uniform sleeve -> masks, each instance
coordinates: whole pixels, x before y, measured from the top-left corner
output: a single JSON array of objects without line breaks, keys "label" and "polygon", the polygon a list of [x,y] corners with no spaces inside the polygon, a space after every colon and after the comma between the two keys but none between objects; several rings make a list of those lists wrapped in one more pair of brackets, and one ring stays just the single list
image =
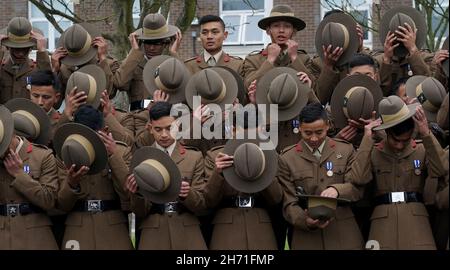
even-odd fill
[{"label": "uniform sleeve", "polygon": [[349,171],[347,171],[345,177],[346,181],[350,182],[356,185],[365,185],[369,183],[373,178],[372,169],[371,154],[373,149],[374,143],[373,139],[367,136],[364,136],[354,158],[354,161],[351,163]]},{"label": "uniform sleeve", "polygon": [[203,194],[205,181],[204,180],[204,161],[202,156],[200,152],[196,152],[197,158],[193,170],[193,176],[190,186],[191,184],[190,190],[187,197],[183,200],[180,201],[184,206],[194,213],[199,213],[205,209],[206,209],[204,198]]},{"label": "uniform sleeve", "polygon": [[112,76],[113,82],[114,87],[122,89],[126,87],[133,77],[133,73],[138,66],[143,57],[144,57],[144,53],[139,49],[131,49],[128,55],[119,67]]},{"label": "uniform sleeve", "polygon": [[278,180],[279,179],[275,177],[272,181],[271,184],[260,193],[268,205],[272,206],[276,205],[282,201],[283,196],[283,192],[280,184]]},{"label": "uniform sleeve", "polygon": [[[425,61],[428,55],[424,52],[418,51],[413,54],[409,56],[408,57],[408,61],[411,67],[411,69],[414,75],[418,75],[431,76],[431,71],[430,67]],[[429,59],[426,60],[429,61]]]},{"label": "uniform sleeve", "polygon": [[423,136],[422,138],[426,156],[426,163],[428,171],[428,175],[431,177],[444,177],[447,173],[446,167],[445,155],[444,151],[437,140],[431,132],[427,136]]},{"label": "uniform sleeve", "polygon": [[290,63],[288,66],[298,71],[299,72],[305,72],[308,76],[312,82],[311,87],[313,89],[315,88],[316,80],[316,79],[310,69],[312,65],[312,61],[308,55],[301,53],[297,53],[297,57],[295,61]]},{"label": "uniform sleeve", "polygon": [[75,191],[77,190],[72,189],[68,183],[68,176],[66,168],[61,160],[57,159],[56,164],[58,172],[58,176],[60,184],[60,189],[58,190],[58,194],[57,199],[56,208],[65,212],[71,211],[75,204],[77,200],[81,198],[86,197],[87,194],[83,192],[81,184],[80,187],[80,191]]},{"label": "uniform sleeve", "polygon": [[393,66],[392,68],[392,63],[388,63],[390,64],[383,62],[382,55],[378,57],[378,61],[380,64],[379,74],[380,78],[380,86],[382,90],[383,94],[383,96],[387,96],[390,94],[393,83],[392,80],[392,72]]},{"label": "uniform sleeve", "polygon": [[51,65],[50,58],[47,51],[42,52],[38,51],[36,54],[36,61],[38,70],[52,70]]},{"label": "uniform sleeve", "polygon": [[265,57],[263,62],[260,66],[256,61],[257,57],[247,56],[247,57],[244,61],[242,69],[242,75],[244,79],[244,84],[246,92],[248,88],[252,82],[252,81],[257,80],[264,75],[267,71],[271,70],[274,66],[274,65],[269,62]]},{"label": "uniform sleeve", "polygon": [[208,151],[205,160],[205,168],[206,182],[204,192],[206,207],[210,209],[216,207],[223,197],[223,193],[224,185],[225,181],[223,175],[218,173],[215,169],[215,160],[216,154],[212,151]]},{"label": "uniform sleeve", "polygon": [[136,217],[141,218],[145,218],[149,213],[152,205],[151,202],[146,199],[141,195],[138,193],[134,194],[130,194],[130,210],[135,213]]},{"label": "uniform sleeve", "polygon": [[58,187],[58,177],[55,159],[49,150],[43,153],[39,179],[34,179],[29,175],[22,171],[15,178],[12,183],[12,186],[26,197],[32,204],[36,205],[45,210],[49,210],[55,207]]},{"label": "uniform sleeve", "polygon": [[325,105],[328,102],[330,102],[332,94],[336,85],[337,85],[340,79],[340,75],[339,71],[335,70],[332,70],[326,67],[322,67],[319,76],[316,82],[314,90],[319,99],[321,104]]},{"label": "uniform sleeve", "polygon": [[[105,123],[109,128],[112,134],[114,139],[117,140],[125,142],[127,145],[131,146],[134,142],[134,137],[131,130],[130,130],[123,126],[121,122],[120,123],[116,116],[114,116],[110,113],[105,119]],[[126,116],[122,118],[122,121],[133,121],[133,120],[132,116]]]},{"label": "uniform sleeve", "polygon": [[125,203],[129,201],[129,196],[128,192],[124,189],[126,180],[129,174],[129,167],[132,157],[131,148],[120,145],[117,145],[116,151],[108,158],[109,166],[111,170],[114,189],[119,196],[122,203]]},{"label": "uniform sleeve", "polygon": [[115,72],[119,69],[120,64],[117,60],[108,58],[107,58],[98,63],[98,67],[102,68],[105,73],[106,77],[106,83],[107,81],[106,90],[107,90],[110,97],[111,99],[115,96],[116,89],[114,86],[114,76]]}]

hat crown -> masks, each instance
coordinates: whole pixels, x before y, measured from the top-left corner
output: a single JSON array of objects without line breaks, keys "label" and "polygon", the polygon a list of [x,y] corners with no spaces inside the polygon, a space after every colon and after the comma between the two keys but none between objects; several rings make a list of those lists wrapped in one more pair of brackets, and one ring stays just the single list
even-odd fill
[{"label": "hat crown", "polygon": [[93,77],[88,74],[78,71],[74,71],[71,75],[68,80],[66,90],[67,94],[68,93],[75,87],[77,87],[77,91],[84,91],[86,95],[88,95],[90,91],[94,91],[97,89],[91,89],[90,79],[96,81]]},{"label": "hat crown", "polygon": [[[36,139],[39,135],[39,131],[34,124],[30,118],[23,114],[13,113],[12,114],[14,122],[14,128],[16,132],[19,136],[23,136],[28,139],[32,140]],[[37,124],[39,124],[38,121]]]},{"label": "hat crown", "polygon": [[158,71],[158,75],[161,82],[166,88],[171,89],[175,89],[179,87],[182,83],[184,77],[183,64],[174,58],[169,58],[160,65]]},{"label": "hat crown", "polygon": [[277,5],[273,7],[270,13],[280,13],[285,14],[294,13],[293,9],[288,5]]},{"label": "hat crown", "polygon": [[165,191],[164,177],[158,169],[148,164],[142,163],[134,168],[133,172],[140,187],[141,187],[150,192],[155,193],[160,193]]},{"label": "hat crown", "polygon": [[371,117],[372,112],[374,109],[374,98],[371,92],[366,88],[361,86],[357,86],[352,89],[353,90],[349,96],[346,102],[346,106],[347,112],[349,118],[355,120],[359,120],[359,118],[368,119]]},{"label": "hat crown", "polygon": [[224,83],[220,75],[216,71],[209,69],[204,69],[196,74],[194,78],[194,82],[196,93],[202,97],[208,100],[213,100],[217,98],[221,93],[224,87]]},{"label": "hat crown", "polygon": [[282,107],[287,105],[291,103],[297,96],[298,88],[294,78],[288,74],[280,74],[271,82],[268,93],[269,99],[272,102]]},{"label": "hat crown", "polygon": [[328,47],[328,45],[332,45],[332,48],[340,47],[345,49],[348,45],[350,37],[349,36],[348,30],[343,24],[335,22],[328,22],[324,27],[322,31],[322,44],[326,47]]},{"label": "hat crown", "polygon": [[149,28],[147,29],[155,30],[160,28],[166,25],[166,21],[165,17],[161,14],[157,13],[152,13],[145,16],[143,23],[144,28]]},{"label": "hat crown", "polygon": [[379,113],[382,115],[393,115],[399,112],[404,108],[405,104],[403,100],[399,97],[395,95],[391,95],[391,96],[383,98],[380,102],[379,105]]},{"label": "hat crown", "polygon": [[244,180],[252,182],[256,180],[263,172],[265,168],[265,157],[262,151],[256,144],[250,143],[244,143],[236,148],[234,155],[234,165],[236,174]]},{"label": "hat crown", "polygon": [[90,39],[90,35],[81,25],[75,24],[73,25],[67,29],[64,35],[64,47],[70,52],[78,52],[82,50],[85,46],[87,39]]},{"label": "hat crown", "polygon": [[61,157],[65,164],[69,166],[73,164],[77,165],[76,166],[76,170],[84,166],[90,167],[92,165],[91,160],[88,153],[83,145],[78,141],[71,139],[67,139],[63,144],[61,150]]},{"label": "hat crown", "polygon": [[15,17],[9,21],[7,28],[8,33],[15,34],[13,35],[20,36],[24,36],[28,34],[32,31],[32,27],[31,24],[28,19],[27,19],[23,17]]},{"label": "hat crown", "polygon": [[390,22],[389,24],[389,28],[392,33],[395,33],[396,29],[397,31],[399,26],[405,27],[404,26],[405,22],[406,23],[412,27],[413,29],[417,28],[415,27],[415,23],[411,17],[406,14],[399,12],[392,17]]},{"label": "hat crown", "polygon": [[424,95],[429,102],[435,106],[439,108],[442,103],[444,98],[445,98],[446,92],[445,88],[438,80],[433,77],[428,77],[420,84]]}]

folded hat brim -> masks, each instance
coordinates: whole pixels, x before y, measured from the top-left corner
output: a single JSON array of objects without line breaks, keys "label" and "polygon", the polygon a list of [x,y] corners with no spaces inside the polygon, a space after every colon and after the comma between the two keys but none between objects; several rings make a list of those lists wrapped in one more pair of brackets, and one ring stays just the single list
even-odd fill
[{"label": "folded hat brim", "polygon": [[88,74],[94,78],[96,82],[96,87],[97,85],[95,97],[93,102],[89,103],[91,105],[95,108],[98,108],[101,102],[101,96],[103,91],[106,90],[106,76],[103,70],[99,66],[91,64],[92,65],[86,65],[76,71],[82,72]]},{"label": "folded hat brim", "polygon": [[61,63],[68,66],[81,66],[91,61],[97,54],[97,49],[91,46],[91,48],[84,54],[80,56],[72,56],[68,54],[63,58],[61,58]]},{"label": "folded hat brim", "polygon": [[160,35],[150,36],[146,36],[143,32],[143,28],[141,28],[135,31],[134,33],[137,34],[137,39],[140,40],[157,40],[162,39],[169,38],[176,35],[176,34],[179,30],[178,27],[172,25],[168,25],[168,32]]},{"label": "folded hat brim", "polygon": [[3,126],[3,137],[1,141],[0,142],[0,156],[3,156],[5,153],[9,148],[14,131],[14,121],[12,117],[12,115],[8,108],[3,105],[0,105],[0,118],[2,122]]},{"label": "folded hat brim", "polygon": [[414,115],[419,104],[418,103],[414,103],[406,106],[409,108],[409,113],[396,121],[391,122],[386,124],[384,123],[381,125],[372,129],[375,131],[387,129],[396,125],[410,118]]},{"label": "folded hat brim", "polygon": [[297,31],[301,31],[302,30],[306,27],[306,23],[302,20],[296,17],[290,16],[270,16],[272,17],[268,17],[261,19],[258,23],[258,27],[261,29],[266,30],[268,26],[269,27],[271,23],[278,21],[285,21],[290,22]]}]

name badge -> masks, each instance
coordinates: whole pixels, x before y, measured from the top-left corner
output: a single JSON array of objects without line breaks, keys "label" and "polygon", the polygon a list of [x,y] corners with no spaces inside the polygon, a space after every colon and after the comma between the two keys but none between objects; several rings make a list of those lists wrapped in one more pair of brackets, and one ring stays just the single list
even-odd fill
[{"label": "name badge", "polygon": [[414,160],[414,166],[415,170],[414,171],[417,176],[421,175],[421,169],[420,171],[421,164],[420,160]]},{"label": "name badge", "polygon": [[328,177],[332,177],[333,175],[333,170],[332,172],[333,167],[333,163],[331,161],[327,161],[326,163],[326,167],[327,173],[326,173]]}]

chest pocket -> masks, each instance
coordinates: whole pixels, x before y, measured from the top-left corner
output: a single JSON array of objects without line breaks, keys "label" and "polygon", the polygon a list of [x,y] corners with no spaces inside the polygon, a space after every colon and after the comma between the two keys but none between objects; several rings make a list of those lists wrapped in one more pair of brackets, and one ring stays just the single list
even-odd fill
[{"label": "chest pocket", "polygon": [[418,170],[416,175],[416,169],[413,163],[413,160],[406,165],[402,168],[403,170],[403,176],[406,181],[405,184],[405,188],[407,188],[407,190],[416,191],[419,189],[421,189],[423,176],[424,175],[423,164],[421,160],[419,169]]},{"label": "chest pocket", "polygon": [[296,188],[298,187],[302,187],[307,194],[311,194],[311,193],[314,189],[315,191],[316,181],[312,181],[314,180],[314,174],[312,170],[297,170],[292,174],[291,179],[294,183]]},{"label": "chest pocket", "polygon": [[[39,181],[39,179],[41,175],[41,171],[39,170],[31,170],[30,168],[30,171],[28,173],[32,179],[33,178],[35,180]],[[28,172],[24,172],[26,173]]]},{"label": "chest pocket", "polygon": [[[333,182],[336,183],[342,183],[344,182],[344,178],[346,170],[346,164],[342,164],[336,163],[333,167]],[[325,168],[326,170],[326,167]]]},{"label": "chest pocket", "polygon": [[389,192],[393,189],[390,186],[389,182],[392,182],[392,177],[394,177],[392,167],[388,165],[381,165],[379,166],[374,166],[374,170],[376,178],[377,191],[385,192]]}]

